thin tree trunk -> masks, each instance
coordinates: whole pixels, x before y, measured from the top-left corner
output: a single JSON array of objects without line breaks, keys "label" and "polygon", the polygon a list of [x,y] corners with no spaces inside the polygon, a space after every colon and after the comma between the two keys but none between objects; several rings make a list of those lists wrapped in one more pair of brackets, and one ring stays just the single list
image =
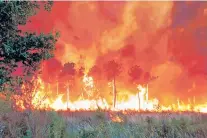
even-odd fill
[{"label": "thin tree trunk", "polygon": [[115,78],[114,76],[113,83],[113,108],[117,107],[116,106],[116,89]]},{"label": "thin tree trunk", "polygon": [[140,112],[140,103],[141,105],[140,99],[140,95],[138,91],[138,109]]},{"label": "thin tree trunk", "polygon": [[69,109],[69,85],[67,85],[67,109]]},{"label": "thin tree trunk", "polygon": [[148,101],[148,84],[147,82],[146,93],[146,101]]}]

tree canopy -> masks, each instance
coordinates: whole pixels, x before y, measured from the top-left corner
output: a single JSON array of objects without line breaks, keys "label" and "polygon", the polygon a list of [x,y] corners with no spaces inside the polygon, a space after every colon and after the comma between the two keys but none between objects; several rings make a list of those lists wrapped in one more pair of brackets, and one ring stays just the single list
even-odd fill
[{"label": "tree canopy", "polygon": [[100,80],[102,77],[102,69],[97,65],[95,65],[91,68],[90,69],[88,73],[89,76],[91,76],[96,80]]},{"label": "tree canopy", "polygon": [[29,17],[35,15],[41,7],[43,3],[45,10],[50,10],[53,3],[51,2],[46,2],[40,3],[33,1],[0,1],[0,87],[2,92],[6,86],[13,84],[13,80],[16,80],[16,77],[12,74],[15,70],[21,66],[24,71],[23,76],[34,73],[38,68],[40,66],[40,62],[49,58],[53,57],[53,52],[55,48],[55,44],[57,40],[58,35],[56,32],[55,36],[52,32],[49,34],[43,34],[45,33],[38,34],[31,32],[24,32],[18,28],[19,26],[26,25]]},{"label": "tree canopy", "polygon": [[145,72],[144,77],[144,83],[148,83],[157,79],[159,77],[157,76],[152,76],[149,72]]},{"label": "tree canopy", "polygon": [[143,73],[142,67],[141,69],[140,66],[136,65],[135,65],[131,67],[128,73],[131,78],[133,82],[136,82],[140,80]]},{"label": "tree canopy", "polygon": [[108,62],[104,64],[104,68],[107,76],[109,78],[107,79],[112,79],[117,76],[121,73],[121,64],[120,64],[113,60],[109,61]]},{"label": "tree canopy", "polygon": [[60,75],[61,78],[65,78],[66,80],[70,79],[68,80],[72,80],[76,73],[77,72],[75,68],[75,63],[71,62],[72,63],[69,62],[67,63],[65,63],[61,72]]}]

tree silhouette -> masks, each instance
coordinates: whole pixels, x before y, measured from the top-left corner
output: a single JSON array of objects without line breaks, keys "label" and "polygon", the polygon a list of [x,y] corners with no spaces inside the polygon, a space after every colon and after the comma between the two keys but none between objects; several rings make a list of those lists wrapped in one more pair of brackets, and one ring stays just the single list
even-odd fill
[{"label": "tree silhouette", "polygon": [[[132,66],[128,72],[128,73],[132,80],[132,82],[136,84],[136,86],[139,82],[140,84],[141,77],[143,73],[143,70],[139,67],[141,66],[135,65],[133,66]],[[140,96],[138,91],[138,95],[139,107],[139,111],[140,109]]]},{"label": "tree silhouette", "polygon": [[116,62],[117,61],[112,60],[110,61],[108,61],[104,66],[105,71],[106,75],[109,80],[112,80],[113,84],[113,98],[114,96],[113,101],[113,106],[115,109],[116,103],[117,92],[116,89],[116,77],[119,76],[120,72],[121,74],[121,65]]},{"label": "tree silhouette", "polygon": [[150,82],[155,80],[159,77],[157,76],[150,76],[152,75],[148,72],[145,72],[143,82],[146,86],[146,90],[147,94],[146,93],[147,97],[147,101],[148,99],[148,93],[149,91],[148,86]]},{"label": "tree silhouette", "polygon": [[95,65],[89,70],[88,75],[91,76],[92,76],[95,82],[95,83],[99,83],[97,82],[102,79],[102,72],[101,68],[96,65]]},{"label": "tree silhouette", "polygon": [[95,89],[94,89],[96,93],[98,93],[101,86],[99,85],[103,84],[101,82],[103,78],[101,77],[103,77],[102,70],[98,65],[94,65],[90,70],[89,69],[88,76],[90,76],[94,79],[93,80],[95,86]]},{"label": "tree silhouette", "polygon": [[83,81],[85,74],[85,69],[82,65],[78,64],[75,64],[79,67],[77,68],[76,69],[75,82],[74,80],[75,84],[74,83],[75,87],[73,87],[74,91],[80,92],[81,93],[77,93],[75,94],[83,96],[84,94],[84,85]]},{"label": "tree silhouette", "polygon": [[74,81],[75,73],[76,75],[75,63],[71,63],[69,62],[65,64],[64,65],[64,66],[60,74],[60,79],[65,82],[66,82],[67,98],[67,108],[69,108],[69,104],[68,106],[69,100],[70,86],[71,86],[73,81]]},{"label": "tree silhouette", "polygon": [[89,70],[88,75],[91,76],[97,80],[101,78],[101,70],[102,72],[101,68],[96,65],[95,65]]},{"label": "tree silhouette", "polygon": [[136,82],[140,81],[140,79],[143,73],[143,70],[139,67],[141,66],[135,65],[131,67],[128,73],[131,78],[133,82],[138,83]]},{"label": "tree silhouette", "polygon": [[148,83],[157,79],[159,77],[157,76],[150,76],[152,75],[148,72],[145,72],[144,74],[144,78],[143,82],[144,84],[148,84]]},{"label": "tree silhouette", "polygon": [[82,78],[84,75],[85,68],[81,66],[78,70],[77,74],[79,78]]}]

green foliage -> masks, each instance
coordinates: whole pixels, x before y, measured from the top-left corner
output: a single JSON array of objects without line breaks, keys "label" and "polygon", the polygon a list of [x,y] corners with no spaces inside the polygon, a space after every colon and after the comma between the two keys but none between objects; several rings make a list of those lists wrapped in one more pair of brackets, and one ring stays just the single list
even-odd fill
[{"label": "green foliage", "polygon": [[[207,124],[206,115],[202,116],[190,115],[181,115],[167,116],[163,117],[162,113],[155,115],[138,115],[128,116],[128,121],[122,123],[112,122],[108,117],[107,119],[104,112],[100,112],[93,114],[96,116],[88,117],[78,117],[76,116],[64,118],[60,115],[55,112],[33,111],[25,115],[25,113],[12,112],[5,117],[0,121],[7,125],[8,131],[6,135],[10,137],[33,138],[40,138],[38,137],[47,138],[196,138],[205,138],[207,135]],[[70,122],[70,120],[74,122]]]},{"label": "green foliage", "polygon": [[26,133],[25,137],[24,135],[23,138],[32,138],[32,132],[29,130],[27,130]]},{"label": "green foliage", "polygon": [[16,137],[21,138],[68,138],[68,134],[66,128],[67,126],[64,119],[59,115],[55,112],[34,111],[30,112],[16,112],[12,111],[12,112],[5,114],[0,120],[0,122],[5,124],[6,128],[4,131],[4,135],[5,137],[16,138]]},{"label": "green foliage", "polygon": [[94,130],[86,130],[84,129],[80,131],[79,134],[79,138],[96,138],[97,134],[98,133]]},{"label": "green foliage", "polygon": [[7,100],[5,100],[1,98],[0,99],[0,116],[3,114],[8,113],[12,111],[11,104],[11,102]]},{"label": "green foliage", "polygon": [[50,125],[49,123],[48,137],[51,138],[66,138],[68,135],[66,131],[66,127],[67,127],[65,122],[57,113],[53,112],[49,113],[49,114],[51,121]]},{"label": "green foliage", "polygon": [[[123,123],[119,123],[110,121],[109,119],[105,118],[103,113],[97,112],[95,118],[94,115],[91,119],[81,118],[77,119],[73,118],[74,120],[73,124],[68,124],[69,126],[73,126],[73,128],[69,127],[68,131],[72,129],[76,131],[70,131],[70,137],[73,138],[194,138],[196,137],[203,138],[207,136],[207,122],[204,121],[207,117],[206,115],[201,119],[195,115],[185,115],[165,116],[161,113],[157,115],[148,116],[138,115],[128,116],[128,121]],[[80,122],[82,123],[80,128]]]},{"label": "green foliage", "polygon": [[53,56],[53,52],[55,48],[55,44],[59,35],[60,34],[42,34],[44,33],[39,34],[28,32],[23,32],[18,27],[24,25],[28,22],[28,17],[35,15],[43,4],[46,10],[51,11],[52,2],[43,2],[39,3],[34,1],[1,1],[0,4],[0,87],[0,91],[5,91],[4,88],[12,88],[7,86],[16,85],[21,82],[16,82],[17,77],[11,74],[21,65],[24,70],[23,76],[31,75],[37,70],[38,70],[40,61],[45,60]]}]

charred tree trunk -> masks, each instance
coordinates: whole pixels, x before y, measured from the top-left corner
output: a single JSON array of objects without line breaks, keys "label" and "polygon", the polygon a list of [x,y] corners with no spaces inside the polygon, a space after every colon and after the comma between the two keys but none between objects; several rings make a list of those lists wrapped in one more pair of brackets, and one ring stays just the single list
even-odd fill
[{"label": "charred tree trunk", "polygon": [[113,83],[113,108],[117,107],[116,106],[116,89],[115,78],[114,76]]}]

